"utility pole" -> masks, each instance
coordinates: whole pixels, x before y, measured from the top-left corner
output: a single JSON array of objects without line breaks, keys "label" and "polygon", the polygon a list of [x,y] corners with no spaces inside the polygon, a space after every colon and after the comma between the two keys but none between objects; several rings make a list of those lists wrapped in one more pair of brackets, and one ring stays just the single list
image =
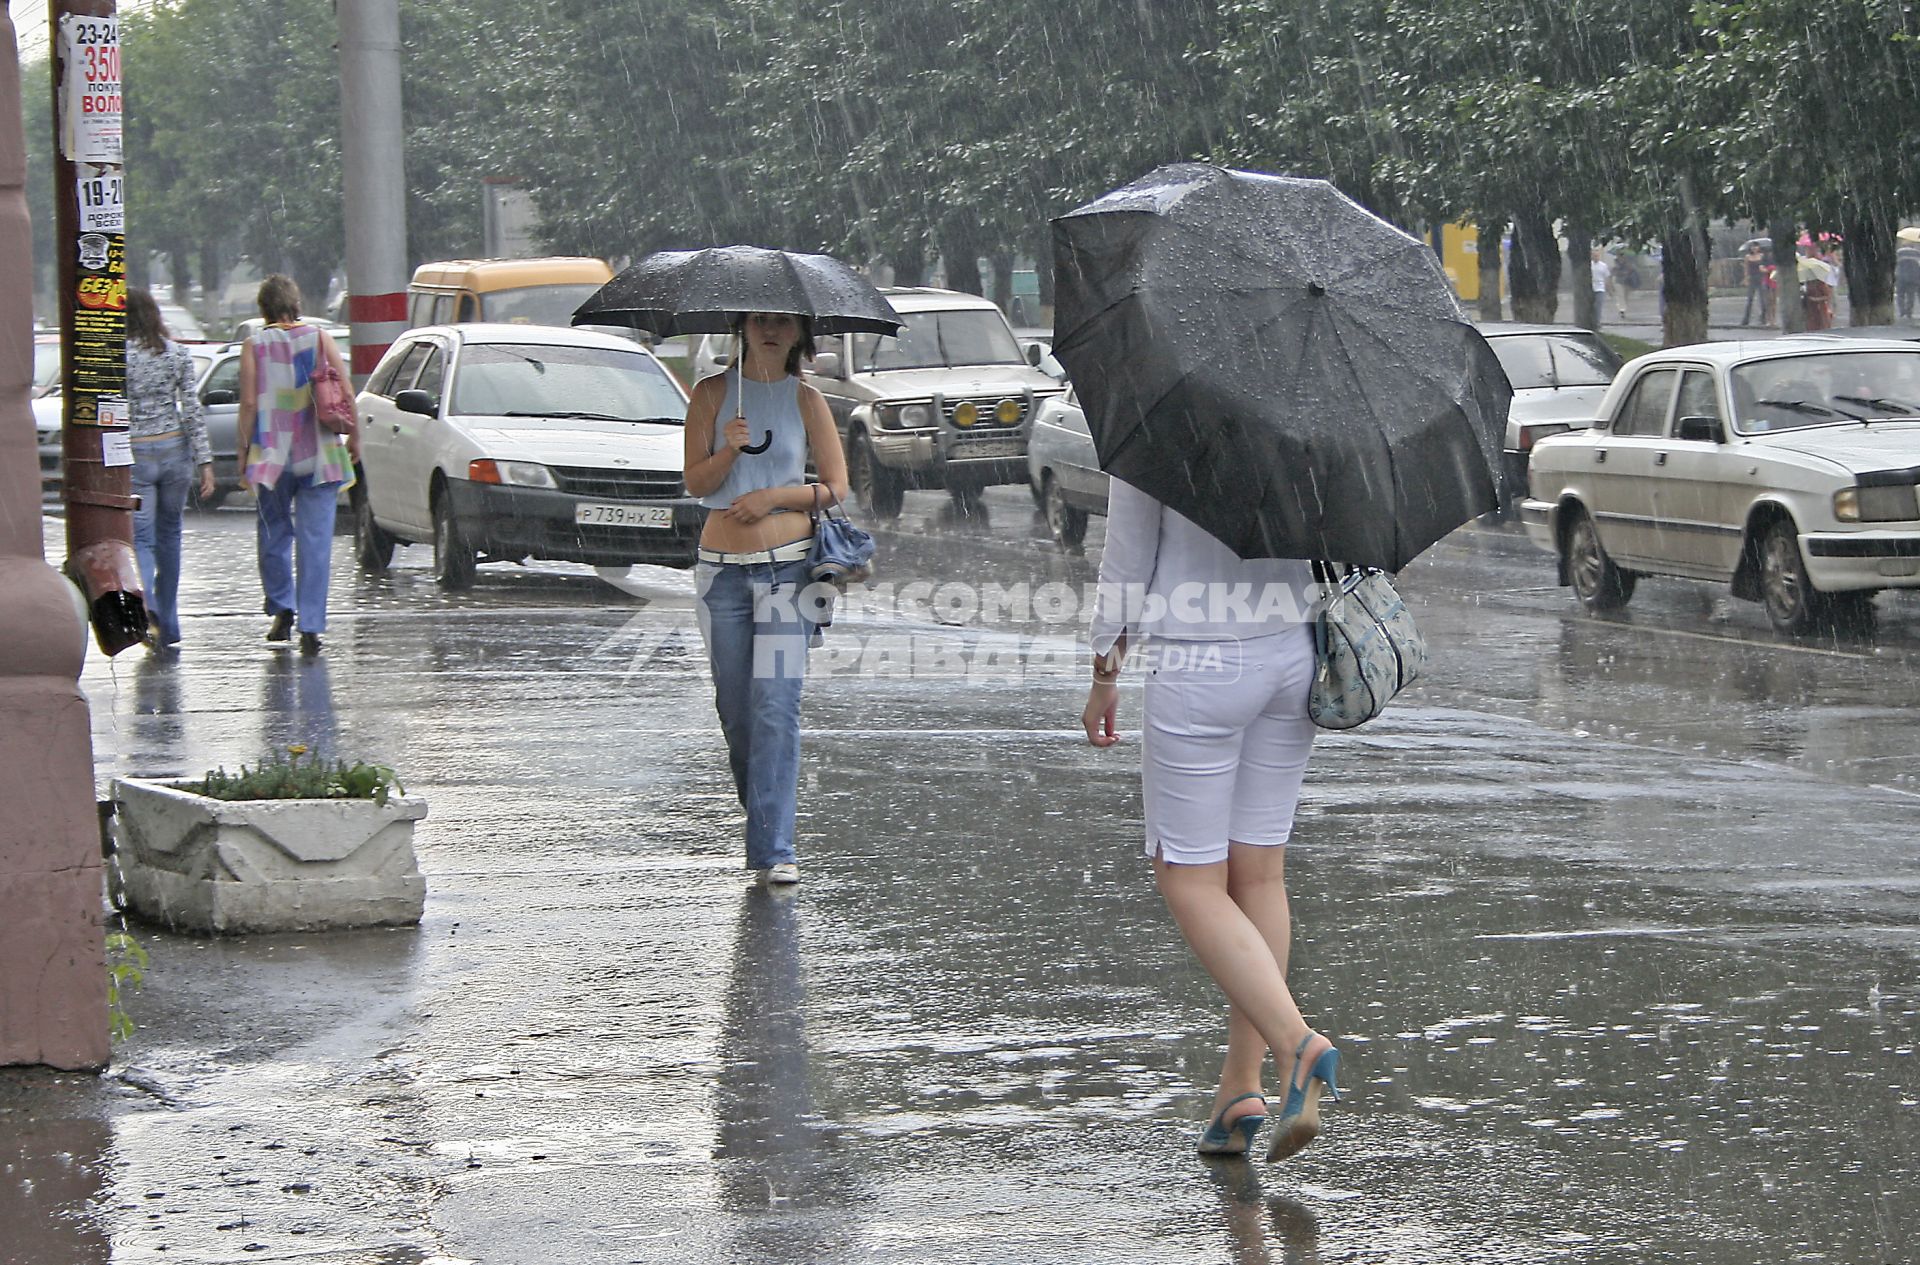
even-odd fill
[{"label": "utility pole", "polygon": [[360,386],[406,324],[407,253],[406,246],[406,200],[398,0],[336,0],[341,80],[344,208],[351,335],[351,373]]},{"label": "utility pole", "polygon": [[[41,1063],[64,1069],[102,1068],[110,1056],[102,910],[102,864],[94,792],[89,709],[77,683],[85,656],[86,630],[73,587],[43,560],[39,478],[29,403],[33,279],[17,38],[9,7],[0,2],[0,801],[7,809],[0,817],[0,1065]],[[57,49],[60,6],[53,6]]]}]

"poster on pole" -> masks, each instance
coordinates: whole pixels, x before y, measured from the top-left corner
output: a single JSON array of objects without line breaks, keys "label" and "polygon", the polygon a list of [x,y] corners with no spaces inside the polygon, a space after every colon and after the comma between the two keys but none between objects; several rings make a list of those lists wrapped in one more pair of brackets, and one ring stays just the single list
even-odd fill
[{"label": "poster on pole", "polygon": [[84,232],[78,237],[73,322],[70,417],[75,423],[110,426],[127,424],[125,405],[126,251],[124,235],[117,233]]},{"label": "poster on pole", "polygon": [[122,164],[122,117],[121,60],[117,19],[68,14],[61,17],[61,55],[65,64],[60,135],[64,156],[74,163]]},{"label": "poster on pole", "polygon": [[81,233],[122,234],[125,230],[124,177],[117,173],[109,172],[92,176],[81,176],[76,182],[76,202],[78,210],[78,228]]}]

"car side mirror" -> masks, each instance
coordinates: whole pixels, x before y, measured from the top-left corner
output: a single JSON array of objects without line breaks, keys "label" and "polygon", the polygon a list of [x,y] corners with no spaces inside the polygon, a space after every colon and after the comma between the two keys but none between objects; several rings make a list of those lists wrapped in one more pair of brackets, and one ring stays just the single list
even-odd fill
[{"label": "car side mirror", "polygon": [[411,388],[400,392],[394,399],[395,407],[403,412],[434,418],[439,416],[438,403],[434,396],[425,390]]},{"label": "car side mirror", "polygon": [[812,367],[815,374],[822,376],[838,378],[842,376],[840,358],[839,354],[834,352],[820,352],[813,358]]},{"label": "car side mirror", "polygon": [[1725,442],[1724,430],[1719,419],[1707,416],[1684,416],[1677,421],[1676,437],[1683,441],[1710,442],[1718,444]]},{"label": "car side mirror", "polygon": [[238,398],[237,392],[232,390],[211,390],[202,395],[201,403],[206,406],[220,406],[237,404]]},{"label": "car side mirror", "polygon": [[1038,343],[1028,343],[1025,352],[1026,361],[1031,367],[1039,368],[1044,357],[1044,351]]}]

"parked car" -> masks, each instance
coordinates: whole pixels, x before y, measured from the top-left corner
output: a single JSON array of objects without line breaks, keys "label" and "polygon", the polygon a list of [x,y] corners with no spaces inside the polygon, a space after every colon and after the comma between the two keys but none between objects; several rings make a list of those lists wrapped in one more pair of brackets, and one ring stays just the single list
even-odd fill
[{"label": "parked car", "polygon": [[193,359],[200,370],[196,383],[213,460],[215,491],[211,498],[199,498],[197,503],[203,508],[217,508],[232,492],[244,489],[237,448],[237,423],[241,343],[235,342],[201,352],[197,349]]},{"label": "parked car", "polygon": [[175,341],[188,344],[198,344],[207,342],[207,336],[201,322],[183,305],[162,303],[157,305],[164,325]]},{"label": "parked car", "polygon": [[1044,400],[1036,412],[1028,450],[1029,479],[1054,537],[1066,546],[1078,546],[1083,542],[1090,515],[1107,513],[1109,476],[1099,468],[1095,446],[1076,394],[1070,389],[1065,395]]},{"label": "parked car", "polygon": [[422,264],[415,270],[408,289],[408,324],[413,325],[482,322],[568,326],[573,311],[615,275],[606,261],[597,258],[564,256],[519,259],[453,260]]},{"label": "parked car", "polygon": [[684,568],[693,565],[703,513],[683,485],[685,390],[651,353],[626,338],[561,327],[476,323],[410,330],[391,346],[358,398],[362,435],[362,479],[352,496],[359,566],[372,573],[386,569],[397,542],[432,542],[436,580],[448,589],[469,587],[478,561],[563,560],[606,566],[652,563]]},{"label": "parked car", "polygon": [[1639,574],[1683,576],[1729,584],[1735,597],[1762,602],[1776,629],[1799,634],[1826,620],[1859,614],[1877,590],[1920,586],[1920,345],[1888,340],[1784,338],[1683,346],[1649,353],[1628,364],[1609,391],[1593,428],[1543,438],[1533,447],[1522,519],[1533,541],[1559,558],[1559,576],[1591,610],[1617,608],[1630,600]]},{"label": "parked car", "polygon": [[1590,425],[1623,361],[1596,333],[1574,325],[1491,324],[1479,326],[1503,367],[1514,390],[1502,454],[1515,501],[1525,492],[1529,451],[1540,438]]},{"label": "parked car", "polygon": [[60,335],[56,332],[43,332],[35,331],[34,339],[33,383],[30,391],[33,398],[56,393],[62,389],[62,365]]},{"label": "parked car", "polygon": [[1027,362],[1003,313],[986,298],[928,287],[883,290],[905,323],[897,339],[861,334],[819,338],[819,353],[806,377],[826,398],[845,442],[852,485],[871,513],[897,516],[908,488],[946,488],[959,502],[969,500],[986,485],[1027,481],[1027,438],[1037,405],[1064,392],[1063,385]]}]

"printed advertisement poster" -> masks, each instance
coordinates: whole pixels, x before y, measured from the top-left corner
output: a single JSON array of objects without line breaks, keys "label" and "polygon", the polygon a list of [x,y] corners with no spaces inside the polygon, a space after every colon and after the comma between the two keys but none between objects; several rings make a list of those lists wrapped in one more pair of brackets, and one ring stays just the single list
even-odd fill
[{"label": "printed advertisement poster", "polygon": [[118,173],[79,178],[76,184],[79,228],[82,233],[122,234],[125,228],[124,179]]},{"label": "printed advertisement poster", "polygon": [[116,19],[65,14],[61,20],[61,53],[65,66],[61,137],[66,158],[76,163],[121,164],[122,158],[121,54]]},{"label": "printed advertisement poster", "polygon": [[72,419],[78,423],[101,425],[126,424],[124,405],[116,410],[109,402],[106,417],[102,417],[102,396],[116,400],[125,395],[126,263],[125,237],[119,233],[82,232],[76,239],[77,264],[75,287]]}]

